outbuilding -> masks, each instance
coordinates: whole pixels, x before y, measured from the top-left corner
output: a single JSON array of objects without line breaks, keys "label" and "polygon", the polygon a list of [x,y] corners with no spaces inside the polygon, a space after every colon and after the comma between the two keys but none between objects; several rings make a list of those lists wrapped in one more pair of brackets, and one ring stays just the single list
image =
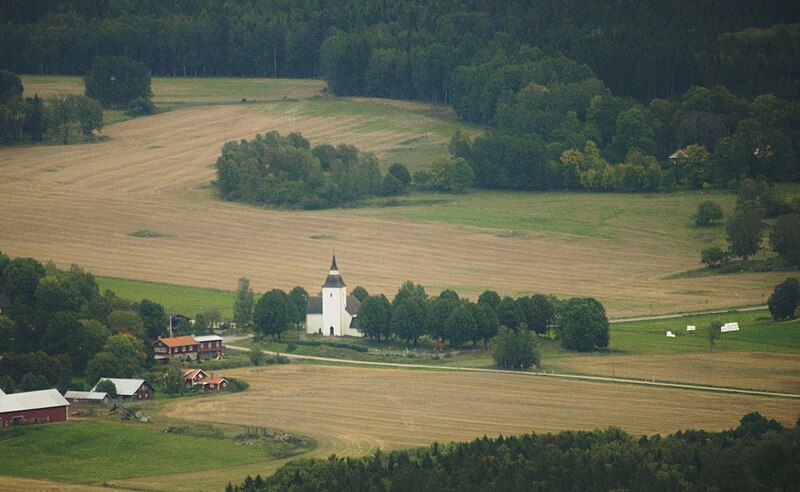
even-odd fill
[{"label": "outbuilding", "polygon": [[[98,383],[104,380],[108,380],[114,383],[119,398],[123,400],[148,400],[153,398],[154,394],[154,390],[148,382],[142,379],[101,378]],[[97,384],[90,390],[96,393]]]},{"label": "outbuilding", "polygon": [[72,404],[97,405],[106,404],[111,401],[111,397],[106,392],[84,391],[79,391],[69,390],[64,395],[65,399]]},{"label": "outbuilding", "polygon": [[0,395],[0,428],[13,427],[30,424],[67,421],[67,409],[69,402],[55,389]]}]

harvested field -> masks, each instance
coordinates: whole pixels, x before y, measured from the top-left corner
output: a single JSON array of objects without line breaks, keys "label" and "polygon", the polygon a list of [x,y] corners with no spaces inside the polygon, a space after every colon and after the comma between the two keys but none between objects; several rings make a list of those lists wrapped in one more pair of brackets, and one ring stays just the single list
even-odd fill
[{"label": "harvested field", "polygon": [[[301,285],[313,293],[323,281],[331,253],[336,250],[347,284],[392,295],[405,279],[424,284],[432,294],[449,287],[473,298],[487,288],[514,296],[535,292],[598,297],[612,316],[677,312],[762,303],[785,273],[748,274],[665,280],[666,275],[696,267],[699,248],[719,239],[719,230],[699,239],[686,232],[689,226],[673,218],[684,215],[701,196],[637,196],[619,205],[620,195],[478,193],[430,205],[431,214],[421,206],[302,212],[274,211],[216,201],[210,183],[215,177],[213,166],[223,142],[273,130],[302,132],[312,143],[348,143],[377,154],[385,165],[396,160],[423,167],[433,156],[446,154],[447,140],[459,124],[380,104],[321,98],[256,104],[192,107],[111,125],[103,131],[112,140],[96,144],[2,149],[0,160],[0,250],[14,256],[30,256],[65,267],[75,262],[96,275],[232,290],[240,276],[248,276],[257,291]],[[506,230],[504,217],[511,217],[515,230]],[[213,99],[219,87],[211,87],[206,96]],[[461,208],[468,207],[472,213],[460,217]],[[138,231],[148,231],[150,237],[137,237]],[[632,218],[625,210],[641,211]]]},{"label": "harvested field", "polygon": [[[322,458],[334,453],[341,455],[361,455],[377,449],[394,449],[429,445],[432,441],[470,440],[477,437],[539,432],[553,432],[566,429],[590,429],[617,426],[634,435],[673,432],[687,428],[717,430],[734,427],[743,414],[755,411],[791,426],[798,416],[797,402],[792,400],[701,392],[558,380],[520,375],[462,373],[308,365],[297,365],[231,370],[226,375],[246,378],[251,385],[249,392],[200,401],[182,400],[169,404],[163,411],[169,416],[275,427],[294,433],[308,435],[318,440],[319,448],[311,454]],[[253,472],[257,467],[249,466],[223,477],[206,474],[202,477],[210,488],[217,479],[219,486]],[[134,486],[158,486],[159,481],[155,477],[122,482]],[[259,471],[269,473],[274,464]]]},{"label": "harvested field", "polygon": [[800,393],[800,356],[795,354],[785,354],[754,352],[702,352],[664,355],[571,355],[567,357],[548,358],[544,362],[543,370],[606,376],[722,386],[768,391]]},{"label": "harvested field", "polygon": [[50,481],[46,480],[39,480],[5,476],[0,476],[0,489],[5,491],[26,492],[56,491],[61,492],[81,491],[82,492],[108,492],[109,488],[101,486],[91,486]]}]

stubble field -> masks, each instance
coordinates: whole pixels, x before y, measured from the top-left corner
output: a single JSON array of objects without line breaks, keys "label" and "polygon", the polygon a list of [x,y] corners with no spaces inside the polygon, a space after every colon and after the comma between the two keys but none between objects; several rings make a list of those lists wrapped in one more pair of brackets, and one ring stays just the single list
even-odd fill
[{"label": "stubble field", "polygon": [[[251,385],[249,392],[200,401],[182,400],[169,405],[162,411],[169,416],[202,420],[269,426],[315,438],[319,446],[310,456],[324,458],[334,453],[341,456],[362,455],[378,448],[385,450],[429,445],[432,441],[470,440],[479,437],[538,432],[556,432],[564,429],[587,430],[616,426],[634,435],[675,432],[687,428],[718,430],[735,427],[744,413],[756,411],[790,426],[797,417],[797,401],[785,399],[637,387],[634,392],[626,385],[554,380],[535,376],[499,374],[480,374],[291,364],[293,365],[231,370],[230,375],[247,379]],[[203,473],[201,483],[218,488],[231,480],[241,480],[246,474],[271,473],[281,462],[235,468],[225,475],[213,470]],[[122,484],[138,487],[156,487],[165,480],[178,484],[177,476],[126,480]]]},{"label": "stubble field", "polygon": [[[215,175],[213,165],[224,142],[274,130],[300,132],[313,143],[348,143],[378,154],[384,166],[399,159],[414,168],[424,167],[434,156],[447,154],[446,144],[455,129],[470,130],[449,118],[428,117],[422,107],[313,97],[280,99],[282,84],[271,94],[255,94],[266,103],[201,105],[111,125],[103,131],[111,141],[82,145],[3,149],[0,160],[0,250],[15,256],[31,256],[63,266],[75,263],[98,275],[231,290],[240,276],[248,276],[257,291],[301,285],[312,293],[322,281],[332,252],[336,252],[347,283],[390,295],[407,279],[424,284],[432,294],[449,287],[471,297],[489,288],[511,296],[537,292],[598,297],[612,316],[672,312],[761,303],[783,274],[751,274],[666,280],[665,275],[697,267],[696,250],[721,239],[721,230],[698,233],[691,227],[691,212],[707,195],[658,195],[516,194],[478,192],[462,197],[423,195],[406,200],[405,206],[307,212],[275,211],[217,201],[210,184]],[[205,89],[212,103],[220,99],[218,82]],[[146,229],[161,237],[134,237],[129,234]],[[716,193],[713,197],[729,204],[731,197]]]}]

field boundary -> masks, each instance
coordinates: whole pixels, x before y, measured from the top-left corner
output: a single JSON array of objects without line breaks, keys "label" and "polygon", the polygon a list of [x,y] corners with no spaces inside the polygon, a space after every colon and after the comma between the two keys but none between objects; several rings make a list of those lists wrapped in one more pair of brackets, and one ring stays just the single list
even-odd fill
[{"label": "field boundary", "polygon": [[[607,383],[624,384],[701,391],[796,399],[800,399],[800,394],[724,387],[718,386],[671,382],[661,382],[653,380],[636,379],[561,373],[529,372],[500,369],[476,368],[453,366],[435,366],[420,364],[408,364],[388,362],[365,361],[293,354],[281,353],[270,351],[262,351],[263,353],[274,356],[279,355],[291,359],[335,363],[340,364],[383,367],[450,371],[461,372],[496,373],[523,376],[534,376]],[[226,348],[239,351],[251,351],[245,347],[230,345],[226,342]]]}]

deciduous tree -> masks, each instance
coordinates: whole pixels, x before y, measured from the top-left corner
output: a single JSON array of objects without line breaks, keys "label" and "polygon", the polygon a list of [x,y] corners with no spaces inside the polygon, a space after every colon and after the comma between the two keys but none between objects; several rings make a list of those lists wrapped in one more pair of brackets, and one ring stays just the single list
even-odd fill
[{"label": "deciduous tree", "polygon": [[282,333],[288,329],[292,319],[292,306],[289,296],[283,291],[279,289],[273,289],[262,296],[255,305],[253,312],[254,331],[264,336],[271,335],[273,339],[279,339]]},{"label": "deciduous tree", "polygon": [[586,351],[607,347],[609,342],[609,325],[603,305],[593,298],[571,298],[561,306],[560,318],[557,333],[563,347],[569,350]]},{"label": "deciduous tree", "polygon": [[774,320],[779,320],[790,319],[794,317],[797,306],[800,301],[800,283],[797,278],[787,278],[785,281],[775,287],[773,292],[768,299],[768,306],[771,314]]}]

